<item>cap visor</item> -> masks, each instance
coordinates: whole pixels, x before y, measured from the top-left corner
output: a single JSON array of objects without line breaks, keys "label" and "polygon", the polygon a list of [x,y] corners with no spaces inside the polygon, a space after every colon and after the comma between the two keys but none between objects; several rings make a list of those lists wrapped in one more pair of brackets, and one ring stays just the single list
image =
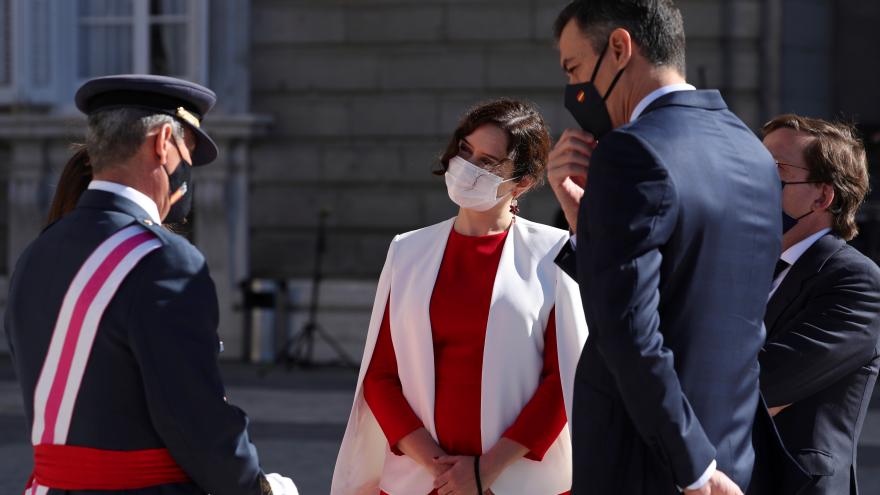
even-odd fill
[{"label": "cap visor", "polygon": [[199,128],[188,126],[194,133],[196,137],[196,146],[191,155],[193,166],[201,166],[206,165],[214,161],[218,155],[218,149],[215,143],[204,131]]}]

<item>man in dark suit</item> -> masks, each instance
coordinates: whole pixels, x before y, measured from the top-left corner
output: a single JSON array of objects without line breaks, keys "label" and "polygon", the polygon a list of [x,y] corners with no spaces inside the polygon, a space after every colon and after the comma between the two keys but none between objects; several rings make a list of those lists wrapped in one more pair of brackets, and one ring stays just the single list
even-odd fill
[{"label": "man in dark suit", "polygon": [[780,244],[781,223],[780,194],[772,158],[751,131],[731,112],[717,91],[698,91],[684,81],[685,40],[681,16],[670,0],[594,0],[572,2],[558,17],[556,28],[561,64],[569,79],[565,103],[583,130],[566,130],[550,155],[548,179],[576,236],[556,261],[579,281],[590,334],[576,373],[573,416],[574,464],[573,494],[678,494],[737,494],[749,487],[754,461],[752,427],[759,409],[758,354],[765,339],[761,321]]},{"label": "man in dark suit", "polygon": [[214,93],[203,87],[173,78],[134,75],[99,78],[86,82],[77,93],[77,106],[90,117],[86,141],[94,179],[74,210],[44,230],[19,258],[11,281],[5,325],[28,417],[35,458],[28,495],[114,493],[186,495],[296,495],[294,483],[276,474],[263,474],[247,432],[247,417],[241,410],[227,403],[216,360],[221,346],[216,331],[218,315],[215,289],[202,254],[184,238],[164,228],[161,222],[185,219],[191,200],[190,168],[214,161],[218,148],[199,125],[202,117],[215,103]]},{"label": "man in dark suit", "polygon": [[807,489],[796,492],[796,487],[785,487],[784,493],[840,495],[857,493],[856,468],[857,443],[880,366],[880,271],[876,264],[846,243],[859,233],[854,217],[869,187],[865,149],[853,129],[845,125],[792,115],[782,115],[764,126],[764,143],[776,161],[783,188],[783,210],[798,221],[785,234],[765,318],[768,339],[760,355],[761,388],[786,447],[813,477]]}]

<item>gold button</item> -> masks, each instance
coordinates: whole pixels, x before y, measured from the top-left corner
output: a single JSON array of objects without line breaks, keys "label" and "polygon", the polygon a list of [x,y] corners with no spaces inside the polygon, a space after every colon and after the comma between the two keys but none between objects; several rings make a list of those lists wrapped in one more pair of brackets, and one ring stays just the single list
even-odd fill
[{"label": "gold button", "polygon": [[145,219],[144,218],[143,223],[149,226],[151,226],[153,225],[153,221],[149,219]]}]

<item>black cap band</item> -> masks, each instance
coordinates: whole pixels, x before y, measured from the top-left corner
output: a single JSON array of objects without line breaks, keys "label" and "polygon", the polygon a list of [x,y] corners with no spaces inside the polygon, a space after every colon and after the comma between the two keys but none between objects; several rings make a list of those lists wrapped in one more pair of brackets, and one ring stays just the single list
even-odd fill
[{"label": "black cap band", "polygon": [[128,107],[140,108],[177,117],[177,109],[181,107],[201,121],[202,116],[188,103],[184,100],[165,95],[140,91],[123,91],[106,92],[95,95],[86,102],[86,113],[90,114],[100,110]]}]

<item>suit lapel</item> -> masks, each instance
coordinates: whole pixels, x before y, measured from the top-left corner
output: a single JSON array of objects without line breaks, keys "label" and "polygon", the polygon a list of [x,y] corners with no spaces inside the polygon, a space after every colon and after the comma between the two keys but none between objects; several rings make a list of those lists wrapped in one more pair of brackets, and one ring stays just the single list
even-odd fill
[{"label": "suit lapel", "polygon": [[828,259],[846,243],[834,234],[829,233],[816,241],[793,265],[784,279],[768,302],[764,320],[768,333],[768,339],[774,335],[778,329],[776,325],[780,318],[802,291],[803,284],[818,273]]}]

